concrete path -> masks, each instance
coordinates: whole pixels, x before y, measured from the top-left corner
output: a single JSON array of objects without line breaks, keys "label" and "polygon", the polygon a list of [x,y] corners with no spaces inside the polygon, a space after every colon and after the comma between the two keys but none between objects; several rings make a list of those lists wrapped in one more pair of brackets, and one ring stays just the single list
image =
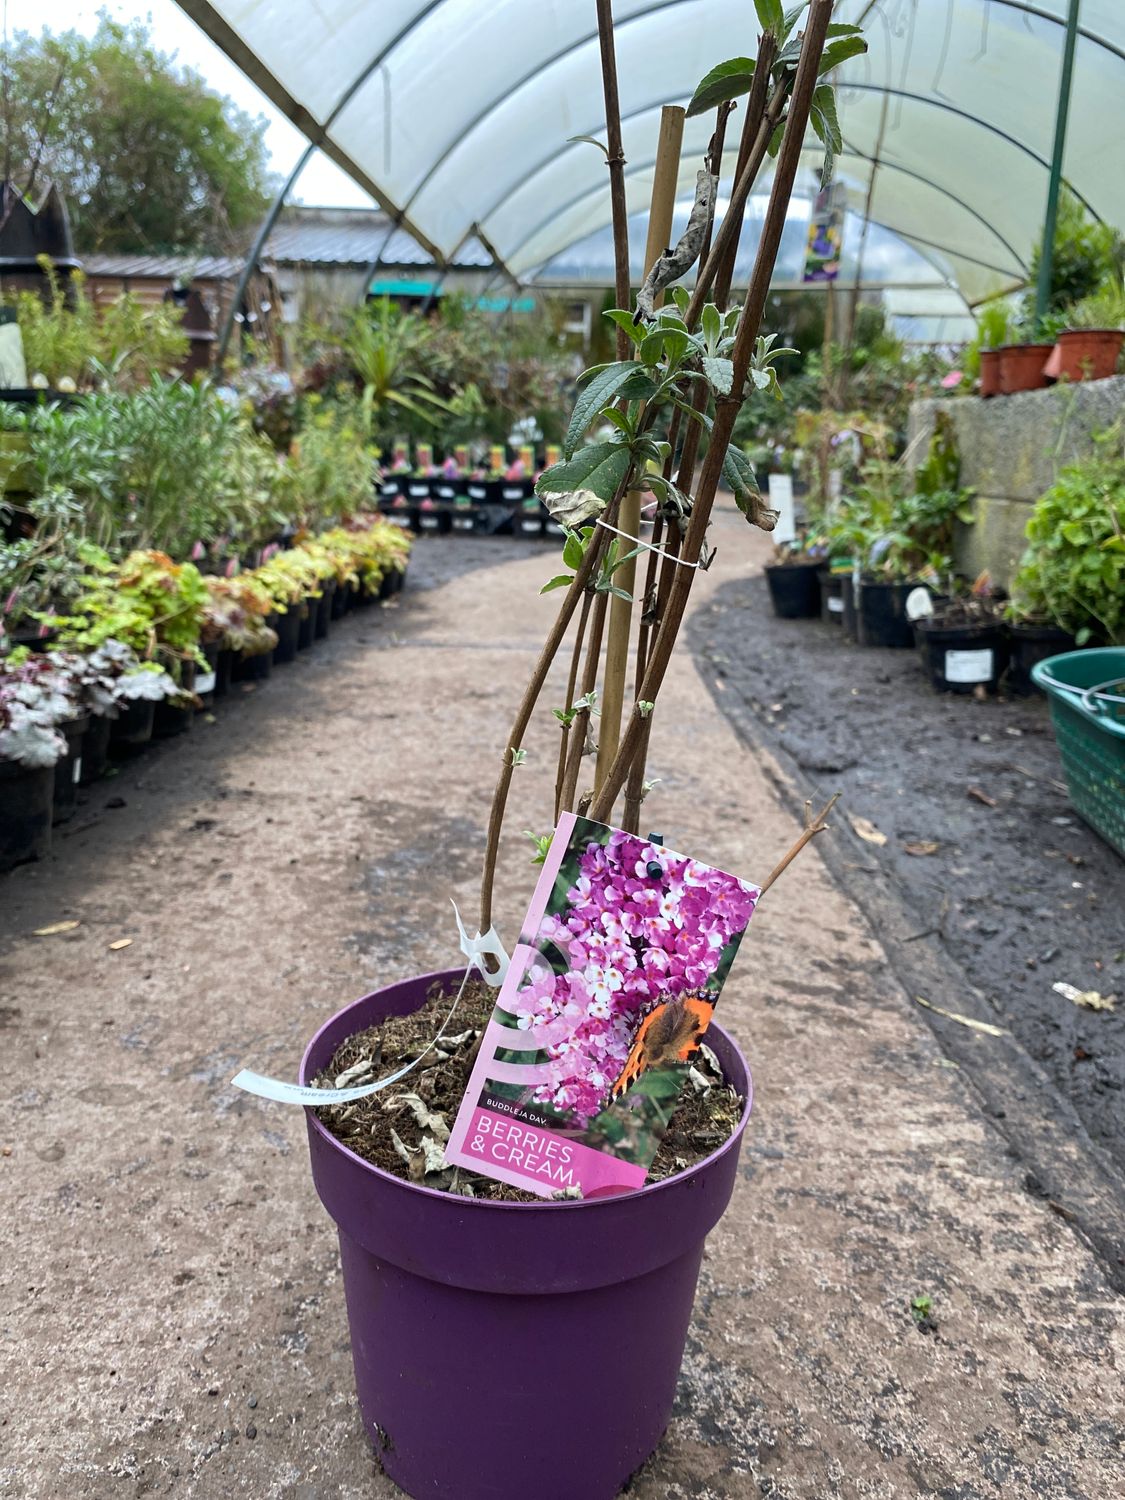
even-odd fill
[{"label": "concrete path", "polygon": [[[226,1083],[240,1062],[292,1077],[305,1039],[333,1008],[383,981],[456,961],[448,896],[472,913],[483,822],[508,720],[554,601],[535,592],[553,570],[547,550],[451,540],[420,543],[417,573],[477,569],[348,620],[332,639],[182,741],[150,755],[93,794],[51,861],[0,880],[0,1023],[6,1072],[0,1095],[0,1378],[0,1494],[24,1500],[155,1495],[293,1500],[389,1500],[400,1492],[377,1472],[356,1412],[334,1234],[308,1180],[302,1116],[237,1095]],[[1025,1190],[1023,1171],[891,972],[878,937],[812,850],[761,903],[722,1003],[723,1018],[750,1054],[757,1099],[733,1206],[710,1242],[675,1418],[661,1449],[632,1487],[635,1500],[725,1500],[730,1497],[1107,1500],[1122,1491],[1122,1303],[1069,1223]],[[795,835],[767,768],[738,742],[685,655],[671,672],[653,737],[651,820],[674,845],[740,874],[761,878]],[[517,774],[497,906],[501,931],[515,933],[534,882],[521,829],[547,827],[556,738],[545,717],[528,739],[529,763]],[[718,565],[700,590],[747,560],[744,523],[721,516]],[[910,1300],[930,1296],[935,1330],[916,1327]],[[36,938],[34,928],[78,917],[73,933]]]}]

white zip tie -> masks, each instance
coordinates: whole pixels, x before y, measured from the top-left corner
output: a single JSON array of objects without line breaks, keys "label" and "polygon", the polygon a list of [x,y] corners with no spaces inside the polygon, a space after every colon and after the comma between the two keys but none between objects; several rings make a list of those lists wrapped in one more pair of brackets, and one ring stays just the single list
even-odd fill
[{"label": "white zip tie", "polygon": [[661,548],[618,529],[601,519],[597,519],[596,524],[630,541],[642,549],[647,550],[677,565],[692,569],[698,569],[702,566],[701,561],[689,562],[678,556],[672,554]]}]

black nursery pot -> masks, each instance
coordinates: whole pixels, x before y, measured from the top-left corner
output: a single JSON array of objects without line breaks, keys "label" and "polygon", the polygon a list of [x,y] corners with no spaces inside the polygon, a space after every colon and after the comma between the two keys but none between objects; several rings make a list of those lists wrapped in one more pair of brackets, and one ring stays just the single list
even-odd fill
[{"label": "black nursery pot", "polygon": [[130,703],[112,724],[110,736],[110,754],[116,756],[127,757],[140,751],[152,739],[155,711],[154,701],[141,699]]},{"label": "black nursery pot", "polygon": [[304,650],[310,648],[314,642],[318,600],[314,598],[306,598],[299,607],[298,642],[298,650]]},{"label": "black nursery pot", "polygon": [[846,638],[854,642],[858,640],[858,620],[856,590],[853,575],[849,573],[841,577],[842,628]]},{"label": "black nursery pot", "polygon": [[90,716],[82,744],[81,757],[80,785],[89,786],[100,778],[104,771],[108,760],[110,738],[113,722],[108,716]]},{"label": "black nursery pot", "polygon": [[765,569],[773,610],[778,617],[788,619],[816,618],[820,613],[820,587],[817,576],[820,565],[817,561],[791,564],[768,565]]},{"label": "black nursery pot", "polygon": [[58,727],[66,742],[66,750],[54,766],[53,823],[58,824],[64,822],[74,815],[77,805],[77,790],[82,774],[82,756],[83,740],[90,721],[88,715],[65,722]]},{"label": "black nursery pot", "polygon": [[994,694],[1008,662],[1008,640],[1003,624],[983,622],[969,625],[948,625],[929,619],[916,622],[917,635],[924,662],[935,690],[969,694],[981,685]]},{"label": "black nursery pot", "polygon": [[350,607],[353,593],[353,585],[348,583],[338,584],[331,597],[330,606],[330,617],[333,621],[343,617]]},{"label": "black nursery pot", "polygon": [[55,767],[30,768],[13,761],[0,761],[0,872],[6,871],[21,863],[42,858],[50,852],[55,774]]},{"label": "black nursery pot", "polygon": [[314,624],[314,639],[322,639],[328,637],[334,599],[337,591],[337,583],[335,579],[329,579],[322,583],[322,591],[320,597],[315,602],[316,606]]},{"label": "black nursery pot", "polygon": [[233,650],[223,647],[218,650],[215,666],[215,672],[216,678],[214,692],[214,698],[224,697],[230,690],[236,654]]},{"label": "black nursery pot", "polygon": [[832,573],[829,567],[821,567],[817,574],[820,592],[821,619],[829,624],[842,625],[844,612],[843,591],[844,575]]},{"label": "black nursery pot", "polygon": [[1031,671],[1033,666],[1053,655],[1073,650],[1075,645],[1074,637],[1068,632],[1056,626],[1045,624],[1018,623],[1009,626],[1009,661],[1006,684],[1009,691],[1020,696],[1043,695],[1043,691],[1032,679]]},{"label": "black nursery pot", "polygon": [[285,613],[277,616],[273,626],[278,636],[278,643],[273,652],[273,662],[278,665],[292,662],[297,655],[300,626],[299,606],[290,604]]},{"label": "black nursery pot", "polygon": [[905,612],[905,599],[916,585],[906,582],[887,582],[861,579],[857,609],[859,644],[869,646],[902,649],[912,648],[915,643],[912,625]]}]

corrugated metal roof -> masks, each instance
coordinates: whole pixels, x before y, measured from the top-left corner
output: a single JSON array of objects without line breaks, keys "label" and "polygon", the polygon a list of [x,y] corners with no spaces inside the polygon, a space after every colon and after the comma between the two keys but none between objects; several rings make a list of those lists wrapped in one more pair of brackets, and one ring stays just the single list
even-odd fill
[{"label": "corrugated metal roof", "polygon": [[107,254],[82,256],[82,266],[88,275],[134,279],[141,278],[180,280],[235,280],[240,273],[242,261],[235,257]]},{"label": "corrugated metal roof", "polygon": [[[266,242],[262,263],[367,268],[381,252],[379,265],[389,267],[434,267],[434,263],[425,250],[404,230],[396,227],[387,239],[390,221],[380,210],[327,208],[320,211],[299,206],[287,211]],[[108,277],[198,280],[237,280],[243,265],[238,257],[111,254],[85,256],[82,263],[89,274]],[[452,264],[459,269],[482,269],[492,266],[490,255],[473,235],[456,255]]]},{"label": "corrugated metal roof", "polygon": [[[305,264],[368,267],[378,255],[380,265],[394,267],[431,267],[435,262],[407,231],[396,227],[387,239],[392,223],[382,211],[358,209],[309,209],[298,207],[287,211],[267,241],[265,255],[281,264]],[[472,269],[491,267],[491,258],[474,236],[455,255],[453,263],[457,268]]]}]

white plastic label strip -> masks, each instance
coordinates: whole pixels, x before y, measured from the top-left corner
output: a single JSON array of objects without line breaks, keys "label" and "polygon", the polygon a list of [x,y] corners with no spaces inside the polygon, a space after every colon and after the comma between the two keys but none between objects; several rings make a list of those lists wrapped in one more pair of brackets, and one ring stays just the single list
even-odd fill
[{"label": "white plastic label strip", "polygon": [[465,985],[474,966],[470,963],[467,967],[452,1006],[440,1030],[418,1057],[393,1073],[375,1082],[346,1088],[322,1088],[295,1084],[265,1076],[249,1070],[241,1070],[231,1081],[234,1087],[277,1102],[313,1106],[333,1105],[355,1101],[385,1089],[409,1074],[436,1045],[446,1031],[461,999]]},{"label": "white plastic label strip", "polygon": [[[469,976],[475,967],[490,986],[499,987],[507,973],[510,960],[493,926],[486,934],[469,938],[455,903],[453,903],[460,938],[460,946],[469,961],[451,1008],[439,1031],[419,1056],[397,1071],[375,1082],[351,1087],[331,1089],[295,1084],[243,1069],[231,1080],[234,1087],[273,1101],[314,1107],[352,1102],[385,1089],[410,1073],[435,1046],[445,1033],[461,1000]],[[497,968],[494,973],[486,968],[482,956],[488,954],[496,960]]]}]

